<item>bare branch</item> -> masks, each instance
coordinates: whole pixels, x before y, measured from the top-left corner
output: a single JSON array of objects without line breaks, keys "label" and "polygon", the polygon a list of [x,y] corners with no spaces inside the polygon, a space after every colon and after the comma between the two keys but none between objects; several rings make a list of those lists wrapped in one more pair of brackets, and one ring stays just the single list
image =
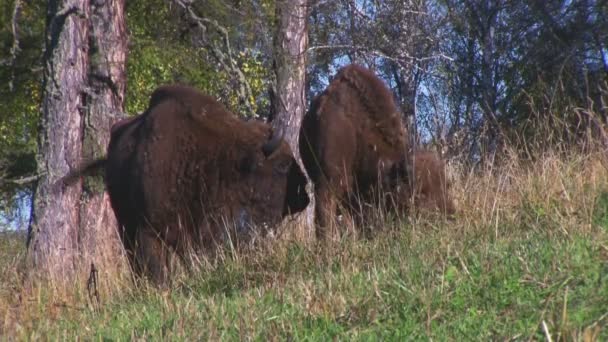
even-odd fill
[{"label": "bare branch", "polygon": [[15,179],[0,179],[0,185],[8,184],[19,185],[24,185],[32,183],[38,180],[43,174],[35,174],[37,175],[33,175]]},{"label": "bare branch", "polygon": [[319,50],[328,50],[335,51],[339,50],[348,51],[354,51],[379,57],[385,58],[392,61],[396,62],[402,65],[405,64],[413,64],[413,62],[422,62],[432,60],[440,59],[444,59],[449,61],[453,61],[453,59],[445,54],[441,53],[426,57],[416,57],[407,55],[401,56],[392,56],[385,53],[377,49],[370,49],[366,47],[348,44],[340,44],[336,45],[322,45],[312,46],[307,49],[308,53]]},{"label": "bare branch", "polygon": [[246,116],[257,116],[251,105],[250,100],[253,97],[250,85],[243,72],[238,65],[230,44],[229,35],[228,31],[225,27],[220,25],[217,21],[199,16],[193,8],[191,2],[186,0],[174,0],[175,3],[185,10],[191,22],[204,32],[208,32],[210,27],[221,35],[223,46],[219,46],[217,41],[208,39],[203,36],[202,40],[216,60],[220,63],[223,69],[237,81],[238,87],[236,91],[240,102],[245,108]]}]

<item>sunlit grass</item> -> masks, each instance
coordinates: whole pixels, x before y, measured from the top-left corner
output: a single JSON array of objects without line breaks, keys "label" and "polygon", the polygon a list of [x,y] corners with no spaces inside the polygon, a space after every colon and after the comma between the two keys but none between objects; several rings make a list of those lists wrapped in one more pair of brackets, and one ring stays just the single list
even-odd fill
[{"label": "sunlit grass", "polygon": [[469,172],[455,163],[450,166],[454,184],[451,190],[459,210],[455,220],[424,218],[396,221],[385,215],[370,240],[347,237],[322,247],[310,240],[290,238],[290,233],[238,253],[226,249],[214,260],[201,260],[194,275],[177,275],[171,290],[159,290],[144,284],[127,284],[102,293],[99,304],[89,297],[84,281],[62,295],[50,293],[43,288],[20,289],[18,276],[23,260],[23,237],[5,236],[1,239],[0,334],[20,339],[131,339],[135,338],[215,340],[220,339],[298,340],[365,339],[503,340],[513,338],[524,340],[608,340],[608,155],[597,153],[547,153],[532,163],[508,157],[493,166]]}]

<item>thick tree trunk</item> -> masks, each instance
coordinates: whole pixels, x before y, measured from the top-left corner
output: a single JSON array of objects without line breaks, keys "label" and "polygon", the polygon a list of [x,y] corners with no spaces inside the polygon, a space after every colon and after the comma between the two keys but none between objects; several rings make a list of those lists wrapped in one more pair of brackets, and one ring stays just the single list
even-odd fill
[{"label": "thick tree trunk", "polygon": [[[276,4],[276,15],[277,21],[274,48],[276,87],[274,102],[274,117],[272,123],[275,128],[282,131],[303,170],[304,170],[299,153],[298,141],[301,124],[306,109],[305,84],[306,62],[306,51],[308,44],[307,19],[308,13],[307,0],[279,0]],[[312,210],[307,210],[307,222],[312,228]],[[309,205],[309,209],[315,206]]]},{"label": "thick tree trunk", "polygon": [[49,1],[48,7],[47,38],[44,71],[42,111],[37,161],[39,174],[43,175],[38,183],[34,197],[32,212],[32,223],[30,227],[28,241],[28,254],[31,268],[42,276],[47,276],[53,281],[60,281],[73,278],[77,257],[79,214],[77,205],[81,194],[80,186],[73,186],[61,191],[53,185],[58,179],[80,163],[81,155],[81,110],[83,106],[83,93],[86,86],[86,77],[88,61],[88,0],[66,0],[64,1]]},{"label": "thick tree trunk", "polygon": [[111,115],[122,110],[125,85],[124,73],[126,46],[125,27],[123,14],[124,0],[109,0],[103,3],[87,0],[57,0],[48,2],[48,13],[42,111],[39,140],[38,171],[42,176],[37,186],[32,207],[32,217],[28,239],[28,263],[31,273],[60,284],[72,283],[80,271],[87,271],[90,263],[96,263],[99,269],[101,250],[112,250],[110,263],[103,266],[117,265],[120,255],[117,249],[114,217],[105,194],[102,173],[85,184],[76,183],[63,189],[56,186],[56,181],[85,160],[103,155],[108,141]]},{"label": "thick tree trunk", "polygon": [[[107,0],[105,1],[92,1],[90,6],[88,87],[85,98],[82,152],[84,160],[93,160],[104,156],[109,142],[111,125],[124,111],[124,97],[126,85],[125,67],[126,63],[127,39],[124,12],[124,0]],[[105,189],[104,175],[102,171],[97,176],[85,178],[80,204],[79,247],[82,254],[80,258],[87,266],[94,262],[101,271],[112,271],[112,265],[116,265],[121,251],[121,245],[116,231],[117,223]]]}]

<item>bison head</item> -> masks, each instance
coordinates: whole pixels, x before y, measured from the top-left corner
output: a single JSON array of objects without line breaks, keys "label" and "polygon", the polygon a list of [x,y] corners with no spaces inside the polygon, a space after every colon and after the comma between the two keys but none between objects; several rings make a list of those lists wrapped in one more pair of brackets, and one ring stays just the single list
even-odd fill
[{"label": "bison head", "polygon": [[297,213],[305,209],[309,202],[309,198],[306,192],[306,177],[294,157],[291,149],[284,139],[282,133],[275,132],[267,139],[256,145],[254,149],[248,151],[239,161],[238,169],[243,181],[240,188],[243,193],[241,207],[236,214],[235,220],[237,233],[247,236],[251,233],[253,227],[264,232],[267,228],[275,225],[288,215]]},{"label": "bison head", "polygon": [[446,176],[445,163],[434,153],[429,151],[419,150],[414,152],[413,158],[405,158],[399,162],[392,165],[385,177],[384,184],[390,198],[390,204],[400,212],[413,209],[417,211],[436,211],[448,215],[453,215],[455,212],[455,206],[449,194],[450,184]]}]

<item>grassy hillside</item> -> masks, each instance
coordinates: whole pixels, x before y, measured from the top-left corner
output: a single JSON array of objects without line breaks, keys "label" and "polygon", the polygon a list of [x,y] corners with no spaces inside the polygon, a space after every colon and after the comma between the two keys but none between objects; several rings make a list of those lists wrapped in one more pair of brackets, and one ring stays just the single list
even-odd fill
[{"label": "grassy hillside", "polygon": [[453,194],[460,209],[455,221],[427,218],[400,220],[386,218],[374,225],[377,232],[372,240],[347,237],[322,249],[311,241],[290,238],[290,234],[238,254],[227,251],[214,261],[201,262],[200,271],[191,276],[182,276],[168,292],[126,281],[100,278],[102,286],[99,302],[88,296],[85,281],[64,292],[54,292],[46,288],[20,289],[18,274],[23,258],[22,236],[3,235],[0,240],[0,335],[23,339],[100,339],[123,340],[135,338],[157,339],[302,340],[354,339],[433,340],[608,340],[608,156],[599,154],[547,154],[535,162],[525,162],[513,158],[496,167],[469,173],[452,164]]}]

